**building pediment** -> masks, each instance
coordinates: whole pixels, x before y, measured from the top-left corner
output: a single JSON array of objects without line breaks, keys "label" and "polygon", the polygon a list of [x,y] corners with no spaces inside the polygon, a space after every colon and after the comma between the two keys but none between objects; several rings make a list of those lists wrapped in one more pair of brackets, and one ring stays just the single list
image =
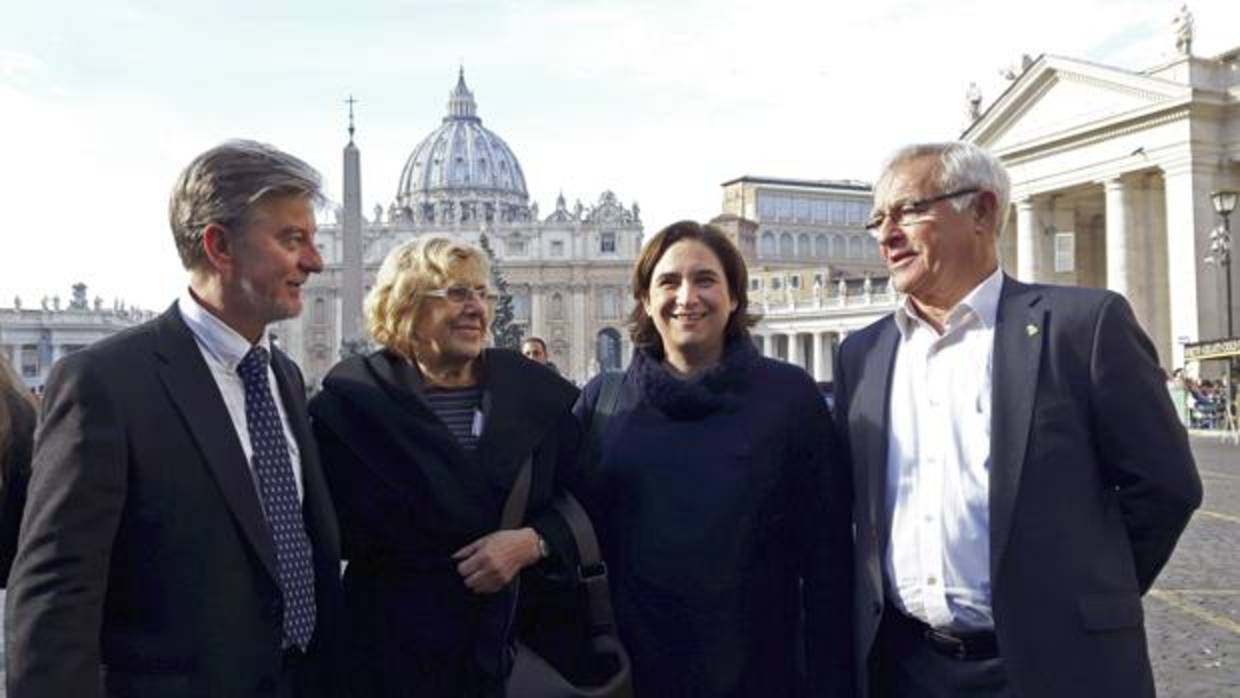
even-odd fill
[{"label": "building pediment", "polygon": [[988,110],[963,134],[963,138],[1001,154],[1033,146],[1039,143],[1101,128],[1118,121],[1141,118],[1191,98],[1192,90],[1189,86],[1150,76],[1082,61],[1055,56],[1042,56],[1012,84]]}]

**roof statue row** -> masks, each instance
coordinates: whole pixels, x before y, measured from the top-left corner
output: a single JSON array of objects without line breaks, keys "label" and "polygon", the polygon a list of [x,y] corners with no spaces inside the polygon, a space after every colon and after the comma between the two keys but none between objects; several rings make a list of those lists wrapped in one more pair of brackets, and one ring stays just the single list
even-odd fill
[{"label": "roof statue row", "polygon": [[[373,209],[373,218],[368,222],[378,224],[385,221],[391,224],[407,223],[438,224],[482,222],[537,222],[571,224],[576,223],[602,223],[618,225],[641,225],[640,207],[637,202],[626,208],[612,191],[606,190],[600,196],[597,204],[587,207],[577,200],[572,208],[568,208],[563,193],[557,197],[555,210],[545,218],[539,219],[539,208],[537,202],[531,202],[524,212],[507,210],[490,202],[465,202],[459,205],[451,201],[442,201],[438,203],[422,203],[422,217],[391,204],[386,212],[381,204],[376,204]],[[337,208],[336,219],[341,220],[342,209]]]},{"label": "roof statue row", "polygon": [[[1182,4],[1178,13],[1171,23],[1175,33],[1175,47],[1178,54],[1186,57],[1192,55],[1192,44],[1195,32],[1193,15],[1186,4]],[[966,91],[966,130],[983,115],[983,95],[976,82],[971,82]],[[1036,60],[1028,54],[1022,54],[1019,63],[1019,69],[1014,65],[1000,69],[1000,75],[1010,83],[1015,82],[1035,64]]]}]

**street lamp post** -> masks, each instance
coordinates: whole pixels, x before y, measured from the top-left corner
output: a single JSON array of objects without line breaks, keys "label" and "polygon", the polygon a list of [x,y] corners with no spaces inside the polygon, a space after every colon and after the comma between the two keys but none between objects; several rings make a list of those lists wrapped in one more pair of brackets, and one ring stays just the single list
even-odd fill
[{"label": "street lamp post", "polygon": [[1217,264],[1225,280],[1226,322],[1227,338],[1233,337],[1232,283],[1230,270],[1231,242],[1229,223],[1229,216],[1235,210],[1240,191],[1224,189],[1211,192],[1211,199],[1215,210],[1222,219],[1222,225],[1211,232],[1210,240],[1210,256],[1206,257],[1207,262]]},{"label": "street lamp post", "polygon": [[[1235,336],[1233,328],[1232,286],[1230,267],[1231,257],[1231,240],[1229,224],[1229,216],[1236,208],[1240,193],[1232,189],[1220,189],[1211,193],[1212,206],[1222,219],[1222,225],[1213,230],[1210,237],[1210,254],[1205,261],[1217,264],[1225,280],[1226,338],[1230,339]],[[1232,390],[1233,360],[1230,356],[1227,360],[1227,367],[1224,385],[1224,393],[1226,401],[1227,428],[1236,436],[1236,426],[1235,397]]]}]

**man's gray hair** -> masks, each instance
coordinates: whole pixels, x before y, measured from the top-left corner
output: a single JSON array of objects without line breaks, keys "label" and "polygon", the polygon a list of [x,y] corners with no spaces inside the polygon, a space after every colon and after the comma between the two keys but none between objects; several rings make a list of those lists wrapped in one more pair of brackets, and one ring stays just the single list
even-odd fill
[{"label": "man's gray hair", "polygon": [[[946,193],[963,189],[974,188],[992,192],[997,198],[997,234],[1001,234],[1007,220],[1011,188],[1010,179],[1005,168],[998,158],[985,149],[971,143],[960,141],[949,142],[912,144],[899,149],[885,161],[876,189],[888,179],[896,167],[920,158],[930,156],[937,157],[939,165],[935,174],[934,181],[939,193]],[[950,200],[958,212],[972,203],[975,197],[967,196]]]},{"label": "man's gray hair", "polygon": [[186,269],[195,269],[206,261],[203,239],[204,228],[211,222],[224,227],[233,235],[240,233],[249,222],[249,218],[257,204],[268,195],[290,195],[309,196],[316,205],[323,201],[321,176],[315,169],[303,161],[270,145],[248,140],[229,140],[203,153],[193,160],[178,177],[171,194],[169,208],[170,225],[181,261]]}]

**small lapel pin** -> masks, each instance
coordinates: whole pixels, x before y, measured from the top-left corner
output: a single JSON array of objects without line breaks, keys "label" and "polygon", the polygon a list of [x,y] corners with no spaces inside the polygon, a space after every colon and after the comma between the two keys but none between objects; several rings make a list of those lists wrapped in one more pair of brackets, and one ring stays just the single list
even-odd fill
[{"label": "small lapel pin", "polygon": [[1028,336],[1033,337],[1039,333],[1039,327],[1035,324],[1027,324],[1025,329]]}]

